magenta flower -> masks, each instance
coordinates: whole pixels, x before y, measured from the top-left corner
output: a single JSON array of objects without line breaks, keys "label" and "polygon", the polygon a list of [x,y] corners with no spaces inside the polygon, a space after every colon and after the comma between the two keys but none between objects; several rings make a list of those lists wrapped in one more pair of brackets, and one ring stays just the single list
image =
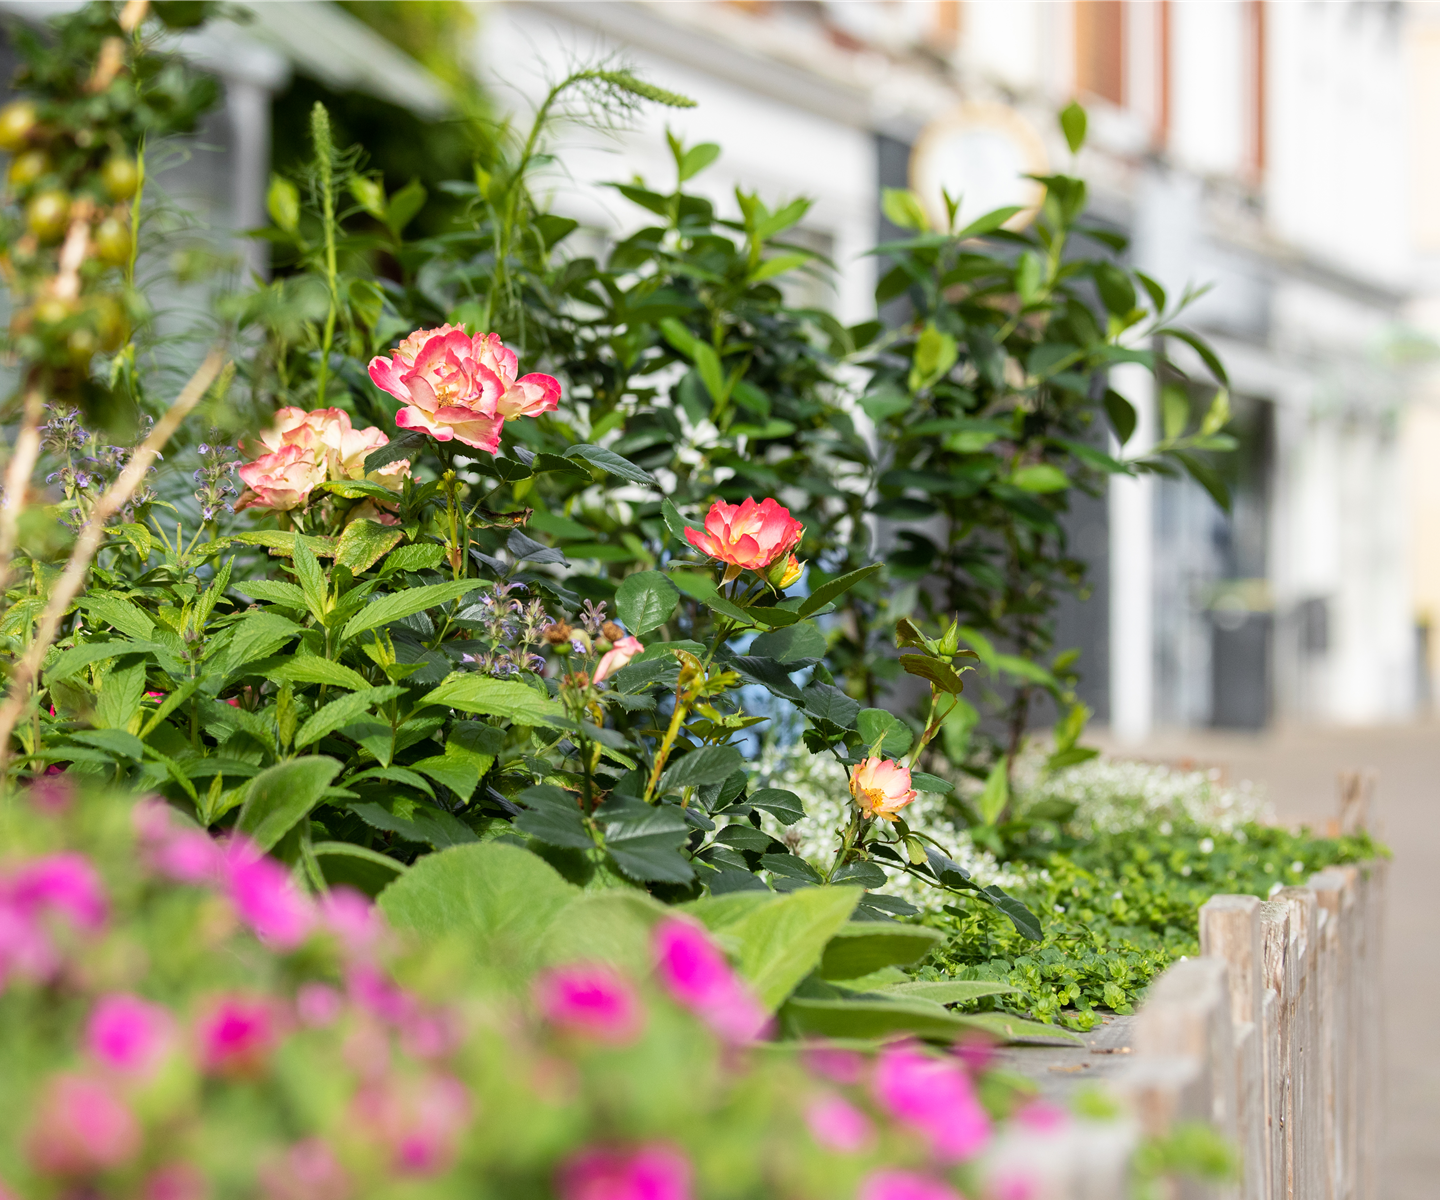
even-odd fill
[{"label": "magenta flower", "polygon": [[351,1192],[350,1180],[328,1143],[319,1138],[308,1138],[294,1144],[279,1158],[263,1164],[258,1173],[262,1190],[267,1200],[344,1200]]},{"label": "magenta flower", "polygon": [[859,1082],[863,1075],[866,1061],[864,1056],[854,1051],[839,1049],[820,1043],[807,1048],[804,1053],[804,1062],[814,1072],[837,1083],[850,1085]]},{"label": "magenta flower", "polygon": [[107,899],[98,874],[88,860],[80,853],[66,852],[34,859],[24,863],[5,888],[14,907],[27,916],[47,911],[61,915],[77,928],[94,929],[103,924],[107,913]]},{"label": "magenta flower", "polygon": [[598,1147],[586,1149],[571,1157],[560,1169],[557,1179],[557,1190],[561,1200],[692,1200],[691,1165],[681,1152],[664,1144],[650,1144],[629,1152]]},{"label": "magenta flower", "polygon": [[208,1073],[227,1075],[252,1075],[260,1072],[278,1040],[278,1021],[270,1002],[265,999],[231,995],[220,998],[198,1021],[196,1031],[201,1064]]},{"label": "magenta flower", "polygon": [[418,1012],[420,1002],[396,985],[378,968],[364,963],[355,965],[347,972],[346,981],[351,1000],[359,1007],[391,1025],[403,1026]]},{"label": "magenta flower", "polygon": [[342,886],[333,889],[319,902],[319,916],[325,927],[339,939],[350,954],[361,954],[367,952],[377,944],[383,932],[383,921],[376,907],[370,899],[355,889]]},{"label": "magenta flower", "polygon": [[123,1074],[143,1077],[152,1074],[163,1059],[172,1041],[174,1022],[167,1009],[129,994],[113,994],[101,998],[92,1012],[86,1028],[86,1048],[91,1057],[101,1064]]},{"label": "magenta flower", "polygon": [[34,916],[21,911],[0,890],[0,992],[12,977],[34,980],[42,980],[50,977],[58,966],[58,957],[49,938]]},{"label": "magenta flower", "polygon": [[1015,1114],[1015,1120],[1031,1132],[1042,1134],[1050,1134],[1058,1131],[1069,1123],[1069,1113],[1057,1105],[1041,1100],[1034,1100],[1019,1109]]},{"label": "magenta flower", "polygon": [[260,940],[283,950],[293,949],[306,939],[314,923],[315,915],[311,901],[295,884],[289,872],[282,864],[260,853],[248,838],[236,836],[226,849],[224,870],[226,892],[239,915],[252,929]]},{"label": "magenta flower", "polygon": [[1028,1168],[1011,1165],[996,1169],[990,1180],[990,1193],[994,1200],[1036,1200],[1040,1193],[1040,1183],[1035,1174]]},{"label": "magenta flower", "polygon": [[163,800],[153,798],[140,800],[132,809],[131,818],[140,846],[142,859],[150,869],[176,881],[195,884],[220,878],[224,863],[224,852],[205,831],[182,824]]},{"label": "magenta flower", "polygon": [[770,1024],[767,1012],[729,965],[722,953],[700,926],[681,918],[667,917],[656,926],[653,938],[659,976],[673,997],[701,1017],[719,1037],[733,1044],[742,1044],[758,1038]]},{"label": "magenta flower", "polygon": [[416,1078],[404,1079],[384,1078],[363,1085],[351,1103],[356,1125],[387,1147],[393,1169],[402,1175],[429,1176],[446,1169],[454,1160],[460,1137],[471,1119],[470,1095],[459,1081],[447,1074],[433,1073]]},{"label": "magenta flower", "polygon": [[42,1173],[66,1176],[82,1176],[124,1165],[138,1153],[142,1139],[141,1127],[126,1105],[100,1080],[79,1074],[64,1074],[51,1080],[40,1100],[38,1111],[28,1139],[27,1150],[33,1166]]},{"label": "magenta flower", "polygon": [[206,1179],[196,1166],[186,1162],[178,1161],[156,1169],[145,1180],[142,1191],[143,1200],[205,1200],[208,1190]]},{"label": "magenta flower", "polygon": [[957,1162],[974,1157],[983,1149],[990,1135],[990,1119],[975,1095],[969,1077],[955,1060],[932,1058],[907,1044],[884,1049],[878,1060],[873,1087],[878,1100],[895,1117],[925,1135],[936,1158],[946,1162]]},{"label": "magenta flower", "polygon": [[962,1200],[958,1193],[943,1182],[912,1172],[882,1169],[871,1172],[862,1183],[857,1195],[857,1200]]},{"label": "magenta flower", "polygon": [[813,1102],[806,1111],[806,1120],[812,1135],[821,1146],[846,1153],[853,1153],[865,1148],[871,1140],[873,1131],[871,1121],[864,1113],[839,1096],[829,1096]]},{"label": "magenta flower", "polygon": [[637,995],[629,983],[606,966],[586,964],[558,968],[544,973],[535,981],[534,994],[537,1005],[545,1019],[559,1027],[588,1035],[607,1042],[622,1043],[632,1041],[639,1033],[643,1024],[643,1014]]}]

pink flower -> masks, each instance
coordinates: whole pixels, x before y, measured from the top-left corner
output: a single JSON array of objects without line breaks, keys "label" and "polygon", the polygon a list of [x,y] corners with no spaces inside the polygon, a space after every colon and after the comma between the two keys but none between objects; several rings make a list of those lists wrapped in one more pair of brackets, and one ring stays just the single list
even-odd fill
[{"label": "pink flower", "polygon": [[692,1200],[691,1166],[684,1155],[674,1148],[661,1144],[651,1144],[632,1151],[597,1148],[586,1149],[571,1157],[560,1169],[557,1179],[557,1190],[561,1200]]},{"label": "pink flower", "polygon": [[981,1035],[967,1037],[955,1047],[955,1054],[972,1073],[980,1073],[989,1069],[994,1063],[996,1059],[995,1047],[993,1042]]},{"label": "pink flower", "polygon": [[1027,1168],[1011,1165],[998,1168],[990,1178],[990,1193],[994,1200],[1034,1200],[1040,1193],[1040,1183],[1034,1173]]},{"label": "pink flower", "polygon": [[612,648],[604,654],[597,665],[593,675],[594,682],[599,683],[611,674],[625,666],[645,649],[642,643],[634,636],[626,636],[615,642]]},{"label": "pink flower", "polygon": [[344,1200],[351,1192],[350,1180],[328,1143],[319,1138],[307,1138],[293,1145],[278,1159],[263,1164],[257,1174],[266,1200]]},{"label": "pink flower", "polygon": [[805,1064],[817,1074],[841,1084],[854,1084],[860,1080],[864,1072],[865,1058],[857,1052],[835,1048],[822,1043],[805,1048],[804,1057]]},{"label": "pink flower", "polygon": [[142,1137],[140,1125],[125,1104],[111,1092],[103,1081],[82,1075],[65,1073],[52,1079],[42,1095],[27,1147],[31,1163],[42,1173],[71,1176],[83,1176],[122,1165],[139,1153]]},{"label": "pink flower", "polygon": [[632,1041],[639,1033],[643,1023],[643,1015],[637,995],[629,983],[607,967],[598,965],[574,965],[545,972],[535,981],[534,992],[537,1005],[546,1019],[557,1026],[583,1033],[607,1042],[620,1043]]},{"label": "pink flower", "polygon": [[687,528],[686,537],[692,546],[711,557],[727,564],[737,573],[739,569],[762,570],[798,546],[804,526],[791,516],[789,510],[769,498],[758,503],[752,498],[747,498],[739,506],[716,500],[706,516],[704,533]]},{"label": "pink flower", "polygon": [[742,1044],[758,1038],[770,1024],[767,1012],[729,965],[724,956],[701,927],[681,918],[667,917],[655,926],[653,942],[660,978],[675,999],[698,1014],[719,1037],[733,1044]]},{"label": "pink flower", "polygon": [[122,1074],[140,1076],[149,1076],[164,1058],[172,1038],[174,1023],[167,1009],[129,994],[113,994],[101,998],[92,1012],[86,1030],[86,1047],[92,1058]]},{"label": "pink flower", "polygon": [[344,998],[338,990],[325,984],[312,982],[301,986],[296,996],[296,1010],[301,1023],[311,1027],[322,1028],[333,1024],[343,1010]]},{"label": "pink flower", "polygon": [[200,1019],[196,1027],[199,1055],[203,1068],[210,1074],[241,1076],[255,1075],[262,1071],[279,1037],[277,1015],[267,999],[231,995],[220,998]]},{"label": "pink flower", "polygon": [[107,901],[103,886],[95,869],[80,853],[66,852],[34,859],[24,863],[4,888],[15,908],[27,916],[49,911],[62,915],[78,928],[94,929],[103,924],[107,913]]},{"label": "pink flower", "polygon": [[1031,1132],[1044,1134],[1055,1133],[1069,1123],[1069,1113],[1057,1105],[1041,1100],[1034,1100],[1020,1108],[1015,1114],[1015,1120]]},{"label": "pink flower", "polygon": [[42,980],[51,976],[58,966],[58,957],[48,936],[33,916],[21,911],[0,894],[0,991],[12,976],[33,980]]},{"label": "pink flower", "polygon": [[869,1174],[862,1183],[856,1200],[962,1200],[958,1193],[944,1183],[926,1176],[906,1171],[880,1169]]},{"label": "pink flower", "polygon": [[383,1079],[362,1085],[352,1104],[356,1125],[368,1135],[377,1138],[388,1149],[392,1168],[402,1175],[432,1175],[447,1168],[454,1159],[460,1136],[472,1118],[469,1094],[459,1081],[446,1074],[432,1073],[414,1079]]},{"label": "pink flower", "polygon": [[325,927],[338,938],[348,952],[353,955],[361,954],[375,947],[383,932],[383,921],[374,903],[360,892],[352,888],[342,886],[332,889],[319,903],[319,916]]},{"label": "pink flower", "polygon": [[360,963],[351,967],[346,976],[347,987],[353,1002],[361,1009],[392,1025],[401,1026],[408,1022],[419,1009],[419,1001],[392,982],[381,970],[368,964]]},{"label": "pink flower", "polygon": [[75,789],[70,780],[57,772],[53,776],[48,770],[45,776],[35,779],[30,785],[27,792],[27,799],[36,810],[50,816],[57,816],[69,809],[74,796]]},{"label": "pink flower", "polygon": [[199,883],[218,878],[224,865],[224,855],[219,845],[204,831],[184,824],[163,799],[148,798],[140,800],[132,809],[131,818],[140,846],[142,859],[149,868],[180,882]]},{"label": "pink flower", "polygon": [[236,505],[236,510],[254,506],[285,512],[305,504],[314,488],[326,481],[369,479],[395,491],[409,471],[409,463],[401,459],[367,475],[363,462],[371,452],[389,443],[387,435],[376,427],[355,430],[348,414],[337,407],[308,411],[290,405],[277,411],[273,426],[260,438],[267,452],[239,469],[238,474],[248,489]]},{"label": "pink flower", "polygon": [[161,1167],[151,1173],[144,1183],[142,1194],[143,1200],[204,1200],[208,1193],[207,1180],[194,1165],[186,1162],[175,1162]]},{"label": "pink flower", "polygon": [[976,1097],[968,1075],[955,1060],[933,1058],[906,1044],[882,1050],[877,1065],[873,1088],[877,1099],[891,1114],[926,1136],[937,1159],[955,1163],[973,1157],[983,1149],[990,1135],[990,1119]]},{"label": "pink flower", "polygon": [[262,941],[283,950],[293,949],[306,939],[314,925],[315,913],[310,898],[296,886],[289,872],[282,864],[264,855],[244,835],[236,835],[226,847],[224,865],[226,893],[240,916]]},{"label": "pink flower", "polygon": [[400,428],[423,430],[440,441],[456,440],[494,455],[498,448],[503,422],[525,416],[537,416],[558,406],[561,385],[549,375],[532,374],[517,378],[518,362],[514,352],[505,348],[497,334],[466,335],[463,329],[448,324],[435,329],[416,331],[401,342],[388,361],[382,357],[373,358],[368,369],[373,383],[405,404],[395,420]]},{"label": "pink flower", "polygon": [[819,1144],[827,1148],[847,1153],[853,1153],[865,1148],[872,1138],[872,1126],[868,1117],[840,1096],[830,1096],[815,1101],[807,1109],[806,1120],[812,1135]]},{"label": "pink flower", "polygon": [[863,816],[894,821],[900,810],[916,799],[917,793],[912,786],[911,772],[893,760],[868,757],[852,773],[850,781],[851,793]]}]

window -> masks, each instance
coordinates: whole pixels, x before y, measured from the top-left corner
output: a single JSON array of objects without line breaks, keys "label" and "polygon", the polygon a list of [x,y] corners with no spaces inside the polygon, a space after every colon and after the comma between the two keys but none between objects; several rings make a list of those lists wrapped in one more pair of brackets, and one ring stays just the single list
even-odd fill
[{"label": "window", "polygon": [[1075,79],[1077,92],[1106,100],[1118,106],[1124,103],[1125,7],[1123,0],[1077,0],[1074,6],[1075,28]]}]

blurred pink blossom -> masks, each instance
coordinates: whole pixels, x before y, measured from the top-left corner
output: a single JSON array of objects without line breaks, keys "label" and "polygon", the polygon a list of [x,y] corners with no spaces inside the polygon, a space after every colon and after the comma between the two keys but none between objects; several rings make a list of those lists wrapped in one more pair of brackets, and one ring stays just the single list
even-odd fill
[{"label": "blurred pink blossom", "polygon": [[142,1190],[143,1200],[204,1200],[209,1191],[207,1181],[198,1168],[188,1162],[175,1162],[158,1168],[147,1177]]},{"label": "blurred pink blossom", "polygon": [[1039,1181],[1031,1171],[1023,1167],[1011,1165],[997,1169],[990,1179],[990,1194],[994,1200],[1032,1200],[1039,1195],[1040,1187]]},{"label": "blurred pink blossom", "polygon": [[288,870],[279,862],[262,854],[248,838],[237,836],[225,848],[225,890],[240,917],[250,926],[260,940],[282,950],[293,949],[303,942],[313,927],[315,916],[314,907],[308,896],[297,887]]},{"label": "blurred pink blossom", "polygon": [[399,1026],[409,1021],[419,1008],[417,1000],[390,980],[382,971],[372,965],[361,963],[352,965],[346,976],[347,989],[353,1002],[363,1010],[390,1024]]},{"label": "blurred pink blossom", "polygon": [[854,1153],[864,1148],[871,1140],[873,1131],[871,1121],[864,1113],[839,1096],[830,1096],[813,1101],[806,1111],[806,1121],[816,1142],[827,1148],[847,1153]]},{"label": "blurred pink blossom", "polygon": [[56,970],[59,960],[50,939],[35,919],[19,910],[0,891],[0,992],[13,976],[36,981],[47,978]]},{"label": "blurred pink blossom", "polygon": [[955,1046],[955,1054],[973,1074],[987,1071],[996,1061],[995,1044],[983,1036],[968,1037]]},{"label": "blurred pink blossom", "polygon": [[132,810],[131,818],[140,846],[142,858],[149,868],[171,879],[194,884],[219,879],[224,865],[224,851],[206,832],[178,820],[168,804],[157,798],[140,800]]},{"label": "blurred pink blossom", "polygon": [[463,1042],[463,1030],[457,1013],[442,1007],[421,1010],[410,1016],[400,1029],[400,1041],[402,1049],[413,1058],[424,1060],[443,1058],[457,1050]]},{"label": "blurred pink blossom", "polygon": [[770,1024],[768,1014],[727,962],[723,954],[700,926],[684,919],[669,916],[655,927],[653,942],[660,978],[675,999],[693,1010],[723,1039],[734,1044],[743,1044],[760,1036]]},{"label": "blurred pink blossom", "polygon": [[862,1183],[857,1194],[857,1200],[962,1200],[959,1194],[945,1183],[926,1176],[906,1171],[880,1169],[869,1174]]},{"label": "blurred pink blossom", "polygon": [[633,986],[608,967],[591,963],[558,968],[544,973],[537,979],[534,988],[536,1003],[545,1019],[558,1026],[614,1043],[629,1042],[637,1036],[643,1024],[643,1012]]},{"label": "blurred pink blossom", "polygon": [[319,906],[320,918],[326,928],[339,939],[350,954],[361,954],[375,948],[383,932],[383,920],[373,902],[360,892],[352,888],[341,886],[333,889],[321,899]]},{"label": "blurred pink blossom", "polygon": [[925,1135],[936,1157],[948,1163],[972,1158],[982,1150],[990,1135],[990,1119],[976,1097],[968,1075],[956,1060],[933,1058],[910,1045],[898,1045],[882,1051],[876,1066],[874,1089],[877,1099],[896,1117]]},{"label": "blurred pink blossom", "polygon": [[76,852],[64,852],[25,861],[7,883],[0,883],[0,891],[7,893],[11,904],[25,916],[51,912],[62,915],[79,928],[94,929],[103,924],[107,913],[107,900],[99,875],[86,857]]},{"label": "blurred pink blossom", "polygon": [[42,1095],[27,1146],[29,1158],[39,1172],[58,1175],[82,1176],[123,1165],[140,1151],[142,1136],[140,1125],[125,1104],[99,1079],[77,1074],[63,1074],[52,1079]]},{"label": "blurred pink blossom", "polygon": [[325,1027],[333,1024],[343,1010],[344,998],[337,989],[326,984],[311,982],[301,986],[297,992],[296,1005],[297,1015],[303,1024],[313,1027]]},{"label": "blurred pink blossom", "polygon": [[271,1003],[265,998],[230,995],[219,998],[199,1020],[196,1027],[199,1054],[203,1068],[213,1074],[247,1075],[258,1073],[264,1066],[279,1037],[278,1021]]},{"label": "blurred pink blossom", "polygon": [[682,1152],[662,1144],[651,1144],[632,1151],[622,1151],[597,1147],[584,1150],[573,1156],[561,1167],[557,1180],[557,1190],[561,1200],[692,1200],[691,1166]]},{"label": "blurred pink blossom", "polygon": [[62,774],[58,773],[52,776],[48,773],[34,780],[28,788],[27,799],[36,810],[50,816],[58,816],[69,808],[75,792],[74,785]]},{"label": "blurred pink blossom", "polygon": [[351,1193],[350,1181],[330,1146],[321,1138],[308,1138],[294,1144],[281,1156],[262,1165],[259,1171],[260,1184],[267,1200],[342,1200]]},{"label": "blurred pink blossom", "polygon": [[468,1092],[458,1080],[447,1074],[431,1073],[418,1078],[377,1080],[362,1085],[352,1104],[356,1125],[365,1133],[378,1139],[388,1148],[393,1170],[405,1175],[432,1175],[447,1168],[454,1159],[460,1135],[471,1120],[471,1105]]},{"label": "blurred pink blossom", "polygon": [[818,1043],[804,1050],[804,1061],[812,1071],[835,1082],[848,1085],[858,1083],[863,1075],[866,1061],[864,1056],[857,1052],[830,1047],[822,1043]]},{"label": "blurred pink blossom", "polygon": [[1067,1111],[1057,1105],[1041,1100],[1034,1100],[1020,1108],[1015,1114],[1015,1120],[1027,1129],[1036,1133],[1047,1134],[1055,1132],[1064,1127],[1070,1119]]},{"label": "blurred pink blossom", "polygon": [[130,994],[113,994],[102,997],[95,1006],[86,1027],[86,1048],[90,1055],[102,1065],[127,1075],[146,1076],[152,1073],[164,1058],[173,1037],[174,1023],[170,1013],[162,1006],[150,1003]]},{"label": "blurred pink blossom", "polygon": [[593,674],[593,682],[598,683],[625,666],[646,648],[636,637],[626,636],[616,641],[611,649],[604,654],[597,665]]}]

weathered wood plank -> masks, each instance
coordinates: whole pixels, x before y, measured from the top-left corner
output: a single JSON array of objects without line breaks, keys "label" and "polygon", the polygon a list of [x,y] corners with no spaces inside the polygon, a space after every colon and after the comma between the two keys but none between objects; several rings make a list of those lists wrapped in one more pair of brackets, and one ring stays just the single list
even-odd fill
[{"label": "weathered wood plank", "polygon": [[1292,1149],[1290,1132],[1293,1128],[1291,1054],[1293,980],[1291,976],[1292,941],[1290,931],[1290,908],[1285,902],[1264,902],[1261,909],[1262,973],[1267,992],[1264,1012],[1267,1151],[1269,1170],[1269,1200],[1296,1200],[1290,1187]]}]

